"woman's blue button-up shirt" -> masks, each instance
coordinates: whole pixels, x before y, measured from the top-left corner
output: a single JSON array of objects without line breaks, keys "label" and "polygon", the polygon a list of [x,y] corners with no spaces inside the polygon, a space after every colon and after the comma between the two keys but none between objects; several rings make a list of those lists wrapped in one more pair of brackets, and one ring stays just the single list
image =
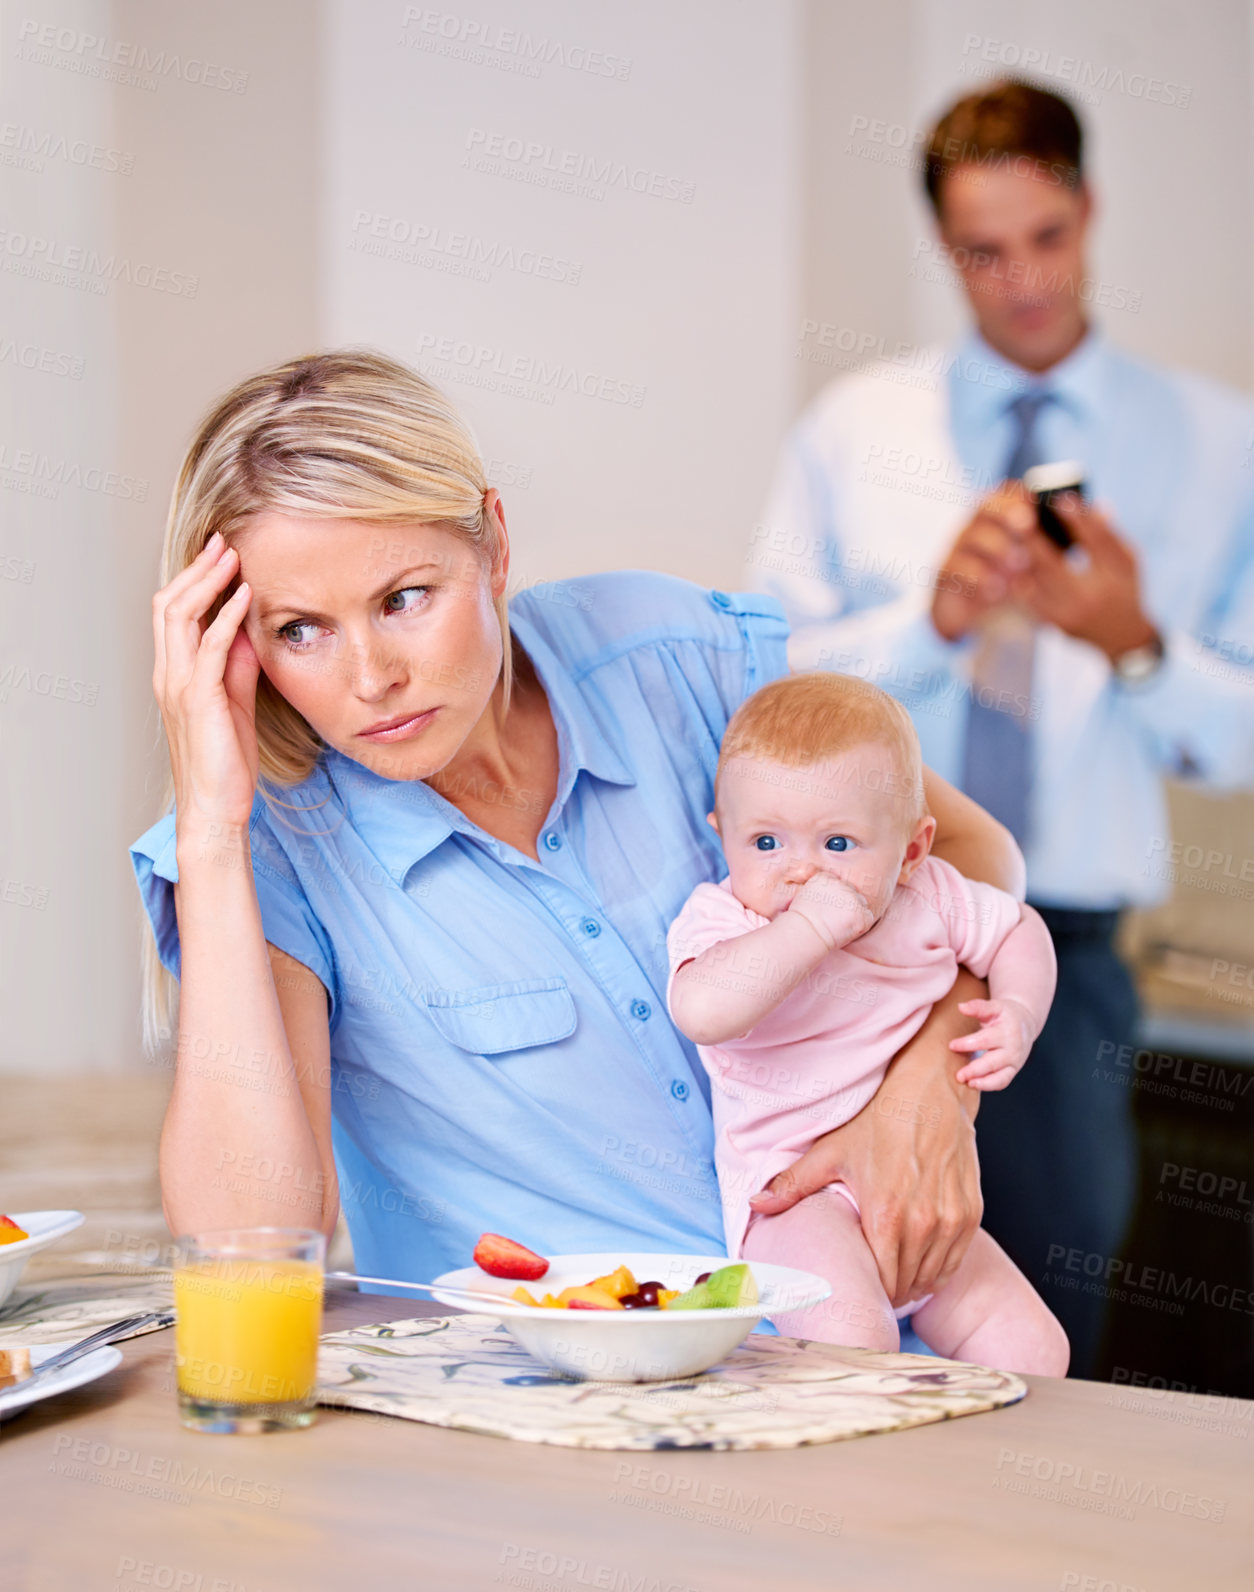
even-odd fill
[{"label": "woman's blue button-up shirt", "polygon": [[[479,1233],[494,1229],[547,1253],[618,1249],[722,1252],[724,1235],[713,1165],[708,1083],[693,1046],[673,1028],[666,1011],[666,931],[693,887],[726,873],[717,836],[707,822],[719,745],[730,714],[753,689],[786,672],[786,624],[774,599],[709,591],[670,576],[628,571],[536,586],[511,601],[511,625],[548,694],[560,746],[559,787],[533,859],[482,831],[423,782],[392,782],[330,748],[307,781],[254,804],[250,846],[265,938],[318,975],[329,993],[335,1157],[358,1270],[421,1279],[467,1263]],[[172,813],[134,843],[130,855],[164,966],[179,974],[179,946],[171,882],[177,878]]]}]

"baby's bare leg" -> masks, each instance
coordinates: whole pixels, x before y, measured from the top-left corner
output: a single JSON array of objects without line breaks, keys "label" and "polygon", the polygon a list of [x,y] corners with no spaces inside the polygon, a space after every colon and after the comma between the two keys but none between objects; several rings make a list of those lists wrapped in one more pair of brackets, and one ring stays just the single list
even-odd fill
[{"label": "baby's bare leg", "polygon": [[772,1316],[781,1334],[894,1353],[900,1346],[899,1330],[856,1211],[844,1196],[824,1188],[779,1215],[753,1219],[742,1246],[742,1257],[789,1266],[821,1275],[832,1285],[832,1297],[809,1309]]},{"label": "baby's bare leg", "polygon": [[912,1316],[915,1330],[927,1345],[942,1356],[1024,1374],[1065,1376],[1069,1360],[1069,1345],[1064,1330],[1028,1281],[989,1234],[979,1229],[953,1280]]}]

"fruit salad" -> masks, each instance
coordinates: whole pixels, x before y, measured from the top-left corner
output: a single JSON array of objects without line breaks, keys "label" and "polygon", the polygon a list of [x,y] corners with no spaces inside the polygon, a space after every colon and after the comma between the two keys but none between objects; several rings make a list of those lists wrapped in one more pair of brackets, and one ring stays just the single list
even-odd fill
[{"label": "fruit salad", "polygon": [[17,1242],[27,1239],[30,1235],[7,1215],[0,1215],[0,1245]]},{"label": "fruit salad", "polygon": [[[516,1302],[533,1307],[596,1310],[737,1308],[758,1304],[759,1292],[750,1268],[744,1263],[736,1263],[699,1275],[688,1290],[668,1288],[656,1280],[638,1281],[626,1264],[589,1282],[564,1288],[557,1294],[546,1292],[538,1299],[527,1286],[518,1286],[510,1296]],[[545,1275],[550,1267],[546,1258],[499,1234],[484,1234],[475,1248],[474,1259],[481,1269],[496,1277],[535,1282]]]}]

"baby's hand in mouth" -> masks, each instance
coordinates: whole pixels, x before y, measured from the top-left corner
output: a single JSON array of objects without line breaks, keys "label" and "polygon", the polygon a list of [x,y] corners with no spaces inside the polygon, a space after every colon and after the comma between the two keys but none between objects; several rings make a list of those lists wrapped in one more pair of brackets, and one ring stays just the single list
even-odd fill
[{"label": "baby's hand in mouth", "polygon": [[815,929],[830,950],[840,948],[869,930],[875,921],[874,912],[866,898],[856,888],[834,875],[820,872],[815,874],[798,890],[789,907],[790,911],[802,915]]}]

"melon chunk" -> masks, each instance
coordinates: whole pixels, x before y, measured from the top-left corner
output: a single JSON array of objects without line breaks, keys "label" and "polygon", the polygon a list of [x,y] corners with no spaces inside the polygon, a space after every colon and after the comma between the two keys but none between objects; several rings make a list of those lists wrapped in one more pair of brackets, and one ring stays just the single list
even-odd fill
[{"label": "melon chunk", "polygon": [[742,1262],[732,1264],[712,1272],[706,1281],[697,1284],[668,1303],[667,1308],[673,1310],[685,1309],[736,1308],[751,1306],[759,1303],[759,1293],[756,1282],[748,1265]]}]

